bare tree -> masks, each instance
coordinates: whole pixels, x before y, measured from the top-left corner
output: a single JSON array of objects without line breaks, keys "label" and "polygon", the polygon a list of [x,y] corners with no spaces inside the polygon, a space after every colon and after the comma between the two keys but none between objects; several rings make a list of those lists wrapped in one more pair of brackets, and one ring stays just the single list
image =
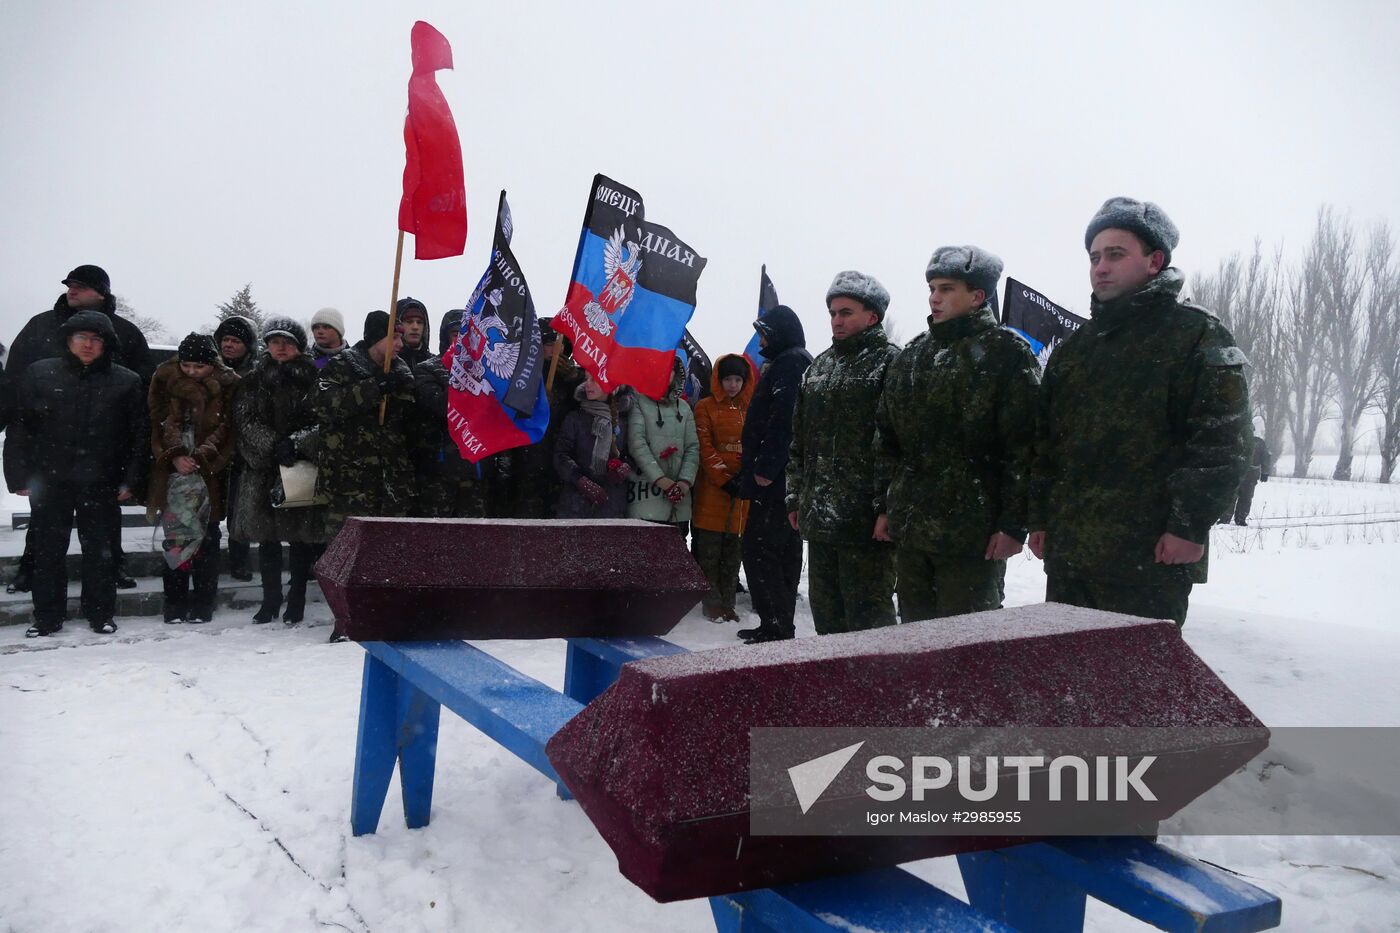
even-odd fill
[{"label": "bare tree", "polygon": [[[1249,361],[1249,388],[1253,414],[1263,422],[1263,435],[1272,459],[1280,453],[1288,423],[1287,382],[1280,328],[1280,288],[1281,248],[1270,261],[1263,253],[1260,240],[1256,237],[1252,254],[1243,262],[1238,253],[1221,262],[1215,273],[1193,277],[1193,294],[1198,301],[1217,313],[1230,330]],[[1272,473],[1272,462],[1267,466]]]},{"label": "bare tree", "polygon": [[1283,364],[1287,373],[1289,426],[1294,448],[1294,477],[1306,478],[1311,463],[1317,431],[1330,410],[1333,385],[1331,369],[1323,363],[1327,329],[1322,307],[1326,299],[1322,255],[1324,248],[1319,226],[1299,266],[1289,271],[1287,286],[1283,293],[1285,307],[1281,316],[1283,344]]},{"label": "bare tree", "polygon": [[135,324],[146,338],[148,342],[154,344],[169,343],[172,339],[165,323],[153,317],[137,312],[123,296],[114,294],[115,312]]},{"label": "bare tree", "polygon": [[1400,269],[1394,261],[1394,244],[1388,227],[1382,223],[1374,230],[1367,256],[1366,269],[1369,286],[1367,298],[1367,317],[1374,347],[1377,384],[1376,400],[1382,419],[1379,448],[1381,459],[1380,482],[1389,484],[1400,456]]},{"label": "bare tree", "polygon": [[[1321,311],[1325,322],[1322,361],[1331,374],[1339,425],[1339,455],[1333,474],[1335,480],[1351,479],[1353,450],[1358,426],[1364,413],[1373,403],[1377,389],[1375,346],[1362,297],[1367,285],[1367,269],[1357,251],[1355,229],[1349,218],[1339,218],[1329,205],[1319,210],[1313,243],[1320,277]],[[1372,249],[1391,250],[1388,242],[1372,242]]]},{"label": "bare tree", "polygon": [[1236,335],[1251,362],[1250,379],[1251,400],[1255,412],[1263,422],[1263,436],[1271,458],[1268,468],[1273,473],[1272,459],[1281,454],[1288,421],[1288,376],[1281,318],[1282,304],[1281,296],[1283,260],[1281,245],[1275,249],[1272,259],[1267,258],[1257,237],[1244,274],[1239,305],[1250,312],[1240,318],[1246,323]]}]

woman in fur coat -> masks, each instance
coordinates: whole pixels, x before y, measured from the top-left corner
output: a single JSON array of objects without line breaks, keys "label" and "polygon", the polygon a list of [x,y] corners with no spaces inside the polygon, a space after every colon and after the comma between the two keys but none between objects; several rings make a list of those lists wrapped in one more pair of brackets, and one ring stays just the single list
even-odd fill
[{"label": "woman in fur coat", "polygon": [[[156,368],[148,394],[154,462],[151,467],[147,498],[148,515],[177,505],[169,500],[172,477],[199,474],[207,487],[210,510],[203,541],[194,556],[176,567],[164,568],[164,616],[166,623],[212,621],[217,592],[220,534],[219,523],[225,516],[225,474],[234,451],[232,409],[240,378],[223,363],[211,336],[191,332],[179,345],[177,356]],[[167,553],[175,543],[166,541]]]},{"label": "woman in fur coat", "polygon": [[298,460],[317,461],[319,426],[311,404],[319,371],[307,353],[307,334],[301,324],[289,318],[275,317],[265,322],[261,336],[265,349],[252,372],[245,378],[235,410],[238,449],[245,465],[239,496],[233,507],[232,532],[246,540],[258,542],[258,562],[263,591],[262,604],[253,617],[253,623],[270,623],[282,608],[282,542],[289,543],[290,578],[282,620],[289,625],[303,620],[306,588],[313,563],[326,543],[326,511],[323,505],[281,509],[273,507],[273,491],[280,487],[280,466],[293,466]]}]

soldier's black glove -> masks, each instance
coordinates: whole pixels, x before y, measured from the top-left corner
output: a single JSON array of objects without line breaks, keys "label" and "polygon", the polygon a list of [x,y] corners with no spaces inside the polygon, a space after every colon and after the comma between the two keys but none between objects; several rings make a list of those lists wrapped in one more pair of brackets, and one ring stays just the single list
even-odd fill
[{"label": "soldier's black glove", "polygon": [[272,452],[273,457],[280,465],[289,467],[295,464],[298,459],[295,444],[289,436],[279,440],[275,443]]},{"label": "soldier's black glove", "polygon": [[386,373],[376,370],[374,378],[374,382],[377,387],[381,397],[390,393],[392,385],[392,373]]},{"label": "soldier's black glove", "polygon": [[390,370],[389,377],[390,392],[412,392],[414,385],[414,379],[411,372],[396,368]]}]

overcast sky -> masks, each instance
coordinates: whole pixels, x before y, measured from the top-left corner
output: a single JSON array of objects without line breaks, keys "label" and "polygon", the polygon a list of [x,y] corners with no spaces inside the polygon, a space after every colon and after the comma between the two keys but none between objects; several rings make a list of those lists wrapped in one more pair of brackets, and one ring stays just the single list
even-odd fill
[{"label": "overcast sky", "polygon": [[516,224],[513,246],[542,315],[563,301],[591,178],[600,171],[643,193],[648,219],[667,225],[708,260],[692,330],[713,355],[743,348],[755,310],[760,264],[766,262],[782,299],[800,312],[814,350],[829,345],[823,294],[835,272],[854,267],[877,275],[894,294],[890,316],[905,340],[925,326],[925,261],[937,245],[971,242],[1003,256],[1010,274],[1081,312],[1089,304],[1082,229],[1105,197],[1122,194],[1159,202],[1183,231],[1175,262],[1190,274],[1261,236],[1297,246],[1324,201],[1363,221],[1400,221],[1400,5],[1393,2],[1124,4],[1010,3],[625,3],[71,2],[6,0],[0,4],[0,339],[8,343],[29,316],[51,306],[71,266],[97,262],[136,309],[165,321],[175,335],[212,326],[214,308],[249,280],[260,306],[306,319],[324,304],[342,309],[355,339],[366,311],[388,304],[403,159],[402,130],[413,20],[428,20],[452,42],[457,68],[437,73],[462,136],[471,226],[465,257],[404,264],[402,292],[423,299],[435,316],[462,303],[485,265],[498,190],[508,189]]}]

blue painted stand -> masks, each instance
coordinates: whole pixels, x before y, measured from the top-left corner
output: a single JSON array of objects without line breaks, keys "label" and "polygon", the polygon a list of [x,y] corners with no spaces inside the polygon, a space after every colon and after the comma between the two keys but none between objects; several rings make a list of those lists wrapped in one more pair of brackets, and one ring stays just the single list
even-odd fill
[{"label": "blue painted stand", "polygon": [[[1067,838],[957,856],[971,906],[898,867],[709,898],[719,933],[775,933],[872,929],[895,931],[1036,931],[1050,933],[1082,930],[1086,900],[1089,895],[1163,930],[1244,933],[1276,927],[1281,919],[1280,899],[1236,877],[1136,836]],[[544,744],[560,727],[615,680],[622,663],[686,650],[657,637],[618,639],[570,639],[563,694],[462,641],[366,642],[351,818],[354,835],[375,833],[396,763],[399,767],[405,818],[408,828],[426,827],[430,817],[440,708],[445,706],[558,784],[560,797],[569,797],[545,755]]]}]

